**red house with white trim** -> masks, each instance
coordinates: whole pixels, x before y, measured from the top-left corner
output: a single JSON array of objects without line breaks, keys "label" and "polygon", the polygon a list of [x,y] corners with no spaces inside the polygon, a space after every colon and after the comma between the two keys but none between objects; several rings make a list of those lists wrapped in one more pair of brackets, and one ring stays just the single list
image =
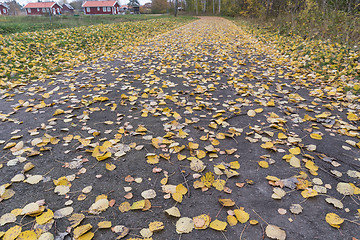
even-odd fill
[{"label": "red house with white trim", "polygon": [[117,1],[86,1],[82,6],[84,9],[84,14],[88,15],[95,14],[112,14],[110,15],[120,14],[120,6]]},{"label": "red house with white trim", "polygon": [[74,8],[69,4],[65,4],[67,3],[63,4],[62,8],[62,12],[65,13],[65,12],[72,13],[74,12]]},{"label": "red house with white trim", "polygon": [[9,10],[10,8],[4,3],[0,3],[0,15],[7,15],[9,14]]},{"label": "red house with white trim", "polygon": [[60,15],[62,11],[62,7],[58,4],[55,2],[36,2],[34,3],[29,3],[24,6],[24,8],[26,11],[27,15],[40,15],[49,14],[49,12],[54,15]]}]

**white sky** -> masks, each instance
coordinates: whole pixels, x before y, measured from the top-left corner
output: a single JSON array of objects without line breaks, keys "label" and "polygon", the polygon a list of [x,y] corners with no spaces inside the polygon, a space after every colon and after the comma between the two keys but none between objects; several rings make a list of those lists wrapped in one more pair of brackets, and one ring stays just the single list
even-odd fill
[{"label": "white sky", "polygon": [[[17,0],[17,2],[18,2],[22,5],[24,5],[30,2],[39,2],[36,0]],[[151,2],[151,0],[138,0],[140,4],[141,5],[142,5],[148,2]],[[120,5],[124,5],[128,3],[130,1],[126,0],[120,0]],[[47,1],[52,1],[59,2],[58,0],[49,0]],[[72,0],[67,0],[67,2],[71,3]],[[47,0],[42,0],[42,2],[44,2]]]}]

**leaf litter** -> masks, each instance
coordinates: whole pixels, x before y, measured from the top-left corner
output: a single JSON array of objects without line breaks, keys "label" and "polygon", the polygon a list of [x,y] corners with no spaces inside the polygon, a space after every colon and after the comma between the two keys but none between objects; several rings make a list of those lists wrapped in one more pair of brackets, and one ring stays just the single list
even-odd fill
[{"label": "leaf litter", "polygon": [[[0,171],[6,171],[6,176],[0,184],[0,200],[6,207],[0,218],[3,239],[53,237],[55,221],[61,223],[75,239],[92,239],[98,235],[96,227],[117,239],[136,236],[150,238],[164,231],[172,237],[176,234],[194,234],[198,231],[210,228],[222,235],[233,236],[236,224],[251,224],[244,229],[245,235],[260,230],[259,221],[267,224],[264,234],[273,239],[285,239],[288,231],[293,232],[298,223],[290,213],[301,219],[314,207],[324,209],[324,216],[312,216],[318,221],[324,221],[334,228],[349,228],[342,222],[349,219],[349,224],[357,224],[360,188],[355,182],[359,179],[359,130],[358,97],[344,90],[344,86],[337,81],[330,85],[322,85],[320,75],[313,73],[304,74],[288,56],[283,56],[270,45],[258,41],[248,33],[226,20],[218,18],[204,18],[138,45],[131,45],[112,55],[108,61],[103,60],[65,71],[60,75],[44,78],[44,82],[34,82],[1,91],[1,100],[7,108],[0,113],[5,131],[0,142],[3,154]],[[262,209],[262,216],[272,216],[260,205],[252,204],[251,195],[275,207],[280,215],[288,217],[288,222],[268,224],[260,215],[250,213],[249,209]],[[18,199],[24,186],[39,193],[45,200],[30,197],[26,203]],[[29,223],[23,227],[16,225],[20,214],[24,222],[36,221],[33,229]],[[356,232],[346,231],[348,236],[356,236]],[[346,219],[332,212],[339,210]],[[203,203],[194,205],[193,200],[199,199]],[[41,116],[40,120],[32,121],[33,116]],[[262,188],[264,194],[259,195],[258,188]],[[131,220],[122,221],[124,215]],[[343,155],[335,154],[332,148]]]}]

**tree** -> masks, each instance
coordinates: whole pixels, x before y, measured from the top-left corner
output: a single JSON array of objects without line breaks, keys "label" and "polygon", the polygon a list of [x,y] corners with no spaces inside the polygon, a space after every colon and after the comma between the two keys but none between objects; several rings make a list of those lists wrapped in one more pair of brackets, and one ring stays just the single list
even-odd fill
[{"label": "tree", "polygon": [[135,6],[140,6],[140,4],[138,0],[129,0],[128,6],[134,7]]},{"label": "tree", "polygon": [[152,0],[152,4],[151,7],[152,13],[165,13],[167,9],[168,4],[167,1],[168,0]]}]

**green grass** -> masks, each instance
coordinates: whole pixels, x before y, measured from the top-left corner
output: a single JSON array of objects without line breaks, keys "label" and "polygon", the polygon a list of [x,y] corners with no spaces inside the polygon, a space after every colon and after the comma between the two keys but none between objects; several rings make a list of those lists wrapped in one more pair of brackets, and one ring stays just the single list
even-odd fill
[{"label": "green grass", "polygon": [[83,26],[87,26],[101,24],[106,24],[122,22],[137,21],[142,21],[151,19],[170,18],[173,16],[165,15],[158,15],[145,14],[141,15],[81,15],[77,16],[69,15],[56,16],[52,16],[50,21],[49,16],[0,16],[0,34],[4,35],[23,32],[28,32],[46,30],[51,30],[65,28],[69,28]]}]

